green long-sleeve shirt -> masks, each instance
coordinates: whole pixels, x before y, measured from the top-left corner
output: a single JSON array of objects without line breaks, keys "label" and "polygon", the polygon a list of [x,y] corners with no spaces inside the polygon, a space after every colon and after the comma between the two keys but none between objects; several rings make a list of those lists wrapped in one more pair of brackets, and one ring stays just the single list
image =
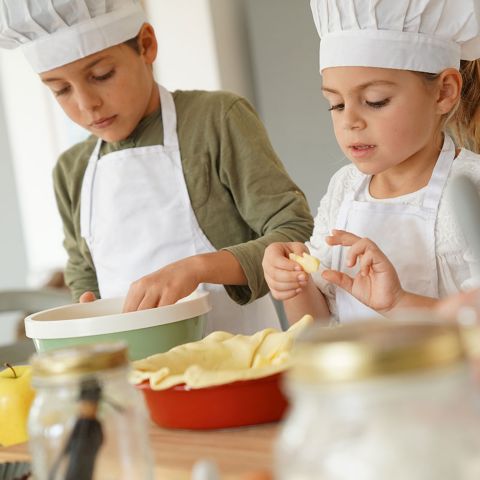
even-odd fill
[{"label": "green long-sleeve shirt", "polygon": [[[238,259],[247,277],[248,286],[225,286],[229,295],[241,305],[264,295],[268,290],[263,274],[261,263],[265,247],[275,241],[306,241],[311,235],[313,223],[304,195],[288,176],[273,150],[264,127],[252,107],[242,98],[226,92],[178,91],[173,93],[177,116],[177,127],[184,175],[192,206],[201,229],[216,249],[227,249]],[[63,243],[69,255],[64,277],[76,301],[83,292],[90,290],[99,295],[95,268],[87,245],[80,232],[80,201],[83,176],[89,159],[97,140],[93,135],[61,155],[54,170],[54,184],[58,208],[63,221],[65,239]],[[128,138],[119,142],[103,143],[101,155],[128,148],[163,144],[163,128],[160,109],[143,119]]]}]

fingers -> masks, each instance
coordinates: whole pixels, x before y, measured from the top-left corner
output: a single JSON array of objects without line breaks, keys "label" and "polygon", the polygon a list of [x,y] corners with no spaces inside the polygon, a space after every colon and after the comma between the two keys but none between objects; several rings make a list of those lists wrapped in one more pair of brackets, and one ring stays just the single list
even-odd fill
[{"label": "fingers", "polygon": [[337,245],[348,246],[352,246],[356,242],[362,238],[358,236],[346,231],[333,229],[330,236],[327,236],[325,239],[328,244],[333,246]]},{"label": "fingers", "polygon": [[365,253],[360,256],[360,269],[359,271],[360,275],[365,277],[369,275],[370,271],[371,268],[374,262],[374,254],[371,249],[370,250],[365,251]]},{"label": "fingers", "polygon": [[302,270],[296,271],[298,270],[291,271],[280,269],[272,269],[271,272],[265,272],[265,277],[271,279],[272,283],[279,284],[285,284],[286,288],[292,288],[294,284],[302,283],[307,281],[307,274]]},{"label": "fingers", "polygon": [[146,291],[137,308],[137,310],[145,310],[147,309],[154,308],[160,305],[160,297],[159,293],[154,290],[151,289]]},{"label": "fingers", "polygon": [[280,282],[276,280],[269,277],[268,278],[266,277],[267,282],[270,288],[276,291],[287,291],[292,290],[301,289],[301,287],[307,283],[306,280],[287,282]]},{"label": "fingers", "polygon": [[138,310],[139,305],[141,304],[144,297],[144,291],[139,287],[137,282],[134,282],[130,287],[124,302],[123,311],[125,313],[132,312]]},{"label": "fingers", "polygon": [[368,275],[371,267],[375,263],[386,260],[385,256],[383,253],[373,241],[367,238],[362,238],[349,232],[341,230],[332,230],[332,235],[327,237],[326,238],[326,242],[333,246],[338,245],[350,247],[347,254],[346,263],[346,267],[353,267],[360,259],[360,274],[364,276]]},{"label": "fingers", "polygon": [[88,292],[84,292],[79,298],[79,303],[87,303],[92,302],[96,300],[96,297],[94,293],[90,291],[86,291]]},{"label": "fingers", "polygon": [[163,291],[161,296],[159,292],[154,290],[150,291],[144,292],[143,297],[141,294],[137,295],[135,293],[127,295],[122,312],[131,312],[139,310],[144,310],[173,304],[186,295],[180,294],[179,291],[174,290],[168,291],[170,290]]},{"label": "fingers", "polygon": [[302,255],[304,253],[309,253],[309,251],[305,244],[300,242],[291,242],[288,244],[291,253],[294,253],[298,255]]},{"label": "fingers", "polygon": [[302,291],[307,284],[309,278],[298,263],[288,258],[289,253],[293,253],[300,255],[308,251],[307,247],[302,243],[298,242],[289,242],[287,243],[273,243],[267,247],[262,264],[266,281],[274,298],[278,300],[286,300],[292,298]]},{"label": "fingers", "polygon": [[280,300],[284,300],[292,297],[301,292],[303,287],[307,285],[308,277],[306,273],[301,270],[285,270],[277,268],[274,268],[264,271],[266,281],[275,299]]},{"label": "fingers", "polygon": [[158,306],[164,306],[173,304],[179,300],[180,299],[187,295],[183,293],[182,292],[181,294],[179,290],[173,289],[168,289],[164,291],[163,291],[158,303]]},{"label": "fingers", "polygon": [[140,279],[139,281],[133,283],[130,288],[125,301],[123,311],[126,312],[131,312],[139,310],[144,310],[172,304],[185,295],[181,294],[180,289],[172,288],[162,288],[162,286],[151,282],[151,284],[144,279]]},{"label": "fingers", "polygon": [[125,300],[123,308],[123,312],[130,312],[149,309],[173,304],[174,303],[193,292],[198,287],[198,283],[192,282],[191,276],[183,276],[180,272],[173,280],[169,271],[164,278],[163,272],[159,270],[136,281],[131,285]]},{"label": "fingers", "polygon": [[292,298],[302,292],[303,285],[297,284],[289,288],[282,285],[278,287],[274,286],[270,280],[270,283],[267,279],[267,283],[269,286],[270,291],[273,297],[277,300],[284,300]]},{"label": "fingers", "polygon": [[338,271],[332,270],[326,270],[322,273],[322,277],[329,282],[345,290],[349,293],[353,292],[352,291],[353,285],[353,279],[346,274]]},{"label": "fingers", "polygon": [[299,288],[295,290],[285,291],[276,291],[271,289],[270,291],[274,299],[278,300],[279,301],[283,301],[291,299],[295,297],[303,291],[302,288]]},{"label": "fingers", "polygon": [[284,299],[284,295],[288,295],[295,292],[299,293],[307,283],[308,279],[306,274],[302,272],[289,272],[280,270],[276,270],[272,276],[265,273],[265,279],[272,293],[277,300]]},{"label": "fingers", "polygon": [[302,271],[301,267],[295,262],[289,259],[288,257],[291,252],[301,256],[304,252],[308,252],[308,250],[304,244],[299,242],[289,242],[287,243],[273,243],[266,248],[262,264],[265,272],[272,274],[273,270],[277,269],[289,271]]},{"label": "fingers", "polygon": [[363,239],[349,232],[332,229],[332,235],[326,237],[325,239],[328,244],[332,246],[339,246],[352,247],[348,250],[347,257],[347,267],[353,267],[357,261],[357,257],[363,253],[363,251],[366,247],[365,242],[361,241],[369,239]]}]

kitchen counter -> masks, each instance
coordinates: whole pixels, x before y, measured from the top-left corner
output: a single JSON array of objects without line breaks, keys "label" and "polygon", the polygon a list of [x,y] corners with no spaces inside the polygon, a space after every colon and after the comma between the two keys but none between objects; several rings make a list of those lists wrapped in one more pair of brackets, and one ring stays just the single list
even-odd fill
[{"label": "kitchen counter", "polygon": [[[272,424],[224,430],[203,431],[166,430],[151,424],[149,433],[155,460],[155,466],[156,478],[172,480],[189,480],[192,465],[199,459],[208,459],[217,463],[223,480],[240,480],[243,474],[260,471],[265,472],[271,472],[272,466],[272,447],[278,428],[278,424]],[[0,448],[0,462],[29,460],[27,443],[6,448]]]}]

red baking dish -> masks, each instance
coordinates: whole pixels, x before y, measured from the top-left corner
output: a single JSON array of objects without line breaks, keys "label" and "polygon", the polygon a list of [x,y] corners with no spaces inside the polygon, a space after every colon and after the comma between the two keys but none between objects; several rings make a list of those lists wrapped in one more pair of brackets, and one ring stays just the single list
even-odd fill
[{"label": "red baking dish", "polygon": [[184,384],[175,386],[165,390],[152,390],[147,380],[137,386],[143,393],[152,420],[161,427],[181,429],[214,429],[236,427],[277,421],[281,419],[288,405],[287,401],[280,388],[282,374],[280,373],[261,378],[198,389],[187,389]]}]

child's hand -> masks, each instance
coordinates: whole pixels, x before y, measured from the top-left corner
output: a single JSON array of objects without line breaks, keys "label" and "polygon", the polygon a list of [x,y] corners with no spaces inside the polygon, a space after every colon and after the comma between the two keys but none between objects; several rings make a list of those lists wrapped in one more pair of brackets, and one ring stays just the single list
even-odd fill
[{"label": "child's hand", "polygon": [[131,284],[124,303],[123,310],[125,312],[148,309],[172,304],[193,292],[201,282],[197,280],[196,269],[194,265],[195,257],[188,257],[168,265],[154,272],[139,279]]},{"label": "child's hand", "polygon": [[344,289],[364,304],[377,311],[385,313],[392,309],[405,295],[394,267],[388,259],[375,243],[366,238],[361,238],[351,233],[340,230],[333,230],[331,236],[325,238],[329,245],[340,245],[349,247],[347,258],[347,267],[353,267],[359,260],[360,270],[353,279],[345,273],[332,270],[325,270],[322,275],[326,280]]},{"label": "child's hand", "polygon": [[92,302],[96,300],[96,297],[94,293],[90,291],[86,291],[88,292],[84,292],[79,298],[79,303],[87,303]]},{"label": "child's hand", "polygon": [[301,256],[304,252],[308,253],[308,250],[304,244],[299,242],[289,242],[287,243],[275,243],[271,244],[266,248],[262,264],[266,281],[274,298],[278,300],[287,300],[294,297],[299,294],[306,285],[310,277],[304,272],[299,264],[288,257],[291,252]]}]

